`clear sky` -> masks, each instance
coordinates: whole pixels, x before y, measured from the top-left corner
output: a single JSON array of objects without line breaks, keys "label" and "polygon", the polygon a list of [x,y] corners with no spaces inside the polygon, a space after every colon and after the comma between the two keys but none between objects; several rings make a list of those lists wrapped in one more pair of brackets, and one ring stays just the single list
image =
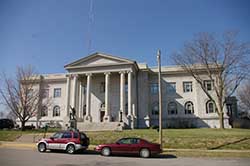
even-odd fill
[{"label": "clear sky", "polygon": [[[159,47],[162,51],[162,62],[164,66],[172,63],[169,55],[178,50],[183,46],[184,42],[192,39],[194,34],[201,32],[211,32],[219,34],[227,30],[236,30],[240,32],[239,36],[239,40],[250,41],[250,0],[93,0],[93,23],[90,24],[89,14],[90,8],[90,0],[0,0],[0,69],[10,74],[14,73],[17,65],[33,64],[39,73],[60,73],[65,72],[63,66],[68,63],[88,55],[89,53],[102,52],[127,58],[141,62],[146,62],[151,66],[156,66],[156,60],[155,55]],[[87,43],[91,39],[92,42],[90,50]]]}]

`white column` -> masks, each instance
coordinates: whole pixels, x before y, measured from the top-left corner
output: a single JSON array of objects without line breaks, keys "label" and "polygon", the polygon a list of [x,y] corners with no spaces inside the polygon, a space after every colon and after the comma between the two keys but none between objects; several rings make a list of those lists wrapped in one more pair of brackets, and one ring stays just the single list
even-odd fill
[{"label": "white column", "polygon": [[91,112],[90,113],[91,107],[91,80],[92,74],[90,73],[88,74],[87,75],[87,87],[86,92],[87,90],[86,95],[86,110],[85,121],[91,122],[92,121]]},{"label": "white column", "polygon": [[69,116],[70,109],[69,104],[70,106],[70,92],[71,80],[71,76],[69,75],[65,76],[67,77],[66,92],[66,106],[67,116]]},{"label": "white column", "polygon": [[108,73],[105,73],[105,113],[104,120],[105,122],[109,122],[110,120],[110,111],[109,113],[110,109],[109,95],[110,91],[109,93],[110,89],[110,84],[109,86],[110,82],[110,72],[106,72]]},{"label": "white column", "polygon": [[[121,72],[120,73],[120,111],[122,112],[122,116],[124,116],[125,110],[125,72],[123,71]],[[119,114],[120,119],[119,117],[120,122],[122,120],[120,112],[119,113]]]},{"label": "white column", "polygon": [[78,97],[77,96],[77,81],[78,77],[79,76],[75,75],[73,77],[73,90],[72,101],[71,105],[72,103],[71,107],[76,109],[76,102]]},{"label": "white column", "polygon": [[78,107],[79,111],[78,117],[81,119],[83,118],[83,104],[82,106],[83,102],[83,99],[82,101],[83,95],[83,89],[82,80],[79,84],[79,109]]},{"label": "white column", "polygon": [[132,82],[132,73],[130,70],[128,73],[128,117],[132,115],[132,98],[131,100],[132,96],[132,86],[131,88]]}]

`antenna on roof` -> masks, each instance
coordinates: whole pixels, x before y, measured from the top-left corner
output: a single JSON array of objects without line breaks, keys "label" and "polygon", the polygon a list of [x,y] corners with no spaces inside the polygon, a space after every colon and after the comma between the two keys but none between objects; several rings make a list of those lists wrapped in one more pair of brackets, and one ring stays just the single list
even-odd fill
[{"label": "antenna on roof", "polygon": [[88,54],[92,53],[91,52],[92,40],[92,35],[91,31],[92,33],[92,28],[94,21],[93,5],[93,0],[88,1],[90,2],[89,5],[88,21],[87,39],[87,46]]}]

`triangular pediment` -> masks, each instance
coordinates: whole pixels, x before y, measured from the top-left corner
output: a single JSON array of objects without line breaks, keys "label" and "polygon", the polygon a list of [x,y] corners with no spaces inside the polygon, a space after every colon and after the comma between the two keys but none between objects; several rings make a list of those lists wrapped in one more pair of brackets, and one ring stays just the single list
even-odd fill
[{"label": "triangular pediment", "polygon": [[126,59],[114,56],[101,53],[95,53],[93,54],[75,61],[65,66],[66,70],[67,68],[82,67],[89,67],[100,66],[113,65],[126,64],[130,64],[135,62],[127,59]]}]

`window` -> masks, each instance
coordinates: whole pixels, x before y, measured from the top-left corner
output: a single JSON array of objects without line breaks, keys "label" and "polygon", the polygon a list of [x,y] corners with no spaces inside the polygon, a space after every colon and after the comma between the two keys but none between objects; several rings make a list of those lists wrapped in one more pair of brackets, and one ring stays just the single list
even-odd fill
[{"label": "window", "polygon": [[63,138],[71,138],[72,137],[71,132],[67,132],[63,133],[62,139]]},{"label": "window", "polygon": [[205,80],[204,83],[204,85],[207,91],[211,91],[212,90],[214,85],[214,81],[212,80]]},{"label": "window", "polygon": [[100,87],[100,93],[104,93],[105,91],[105,82],[101,82]]},{"label": "window", "polygon": [[84,86],[86,85],[82,86],[82,93],[85,94],[86,94],[86,86]]},{"label": "window", "polygon": [[54,91],[54,98],[59,97],[61,97],[61,88],[55,88]]},{"label": "window", "polygon": [[76,132],[73,133],[73,138],[78,138],[78,133]]},{"label": "window", "polygon": [[49,89],[43,89],[42,92],[42,98],[48,98],[49,96]]},{"label": "window", "polygon": [[172,83],[167,83],[167,88],[166,86],[167,91],[167,95],[169,92],[171,94],[176,93],[176,83],[174,82]]},{"label": "window", "polygon": [[34,97],[34,90],[32,89],[27,89],[27,97],[30,98]]},{"label": "window", "polygon": [[185,103],[185,114],[193,114],[194,113],[194,109],[193,104],[191,101],[189,101]]},{"label": "window", "polygon": [[152,83],[150,88],[151,94],[158,94],[158,84],[156,83]]},{"label": "window", "polygon": [[53,116],[60,116],[60,107],[58,106],[54,106],[53,111]]},{"label": "window", "polygon": [[58,139],[58,138],[62,138],[63,134],[62,132],[57,132],[59,133],[55,133],[52,137]]},{"label": "window", "polygon": [[41,117],[49,116],[48,115],[48,110],[47,106],[43,106],[41,110]]},{"label": "window", "polygon": [[125,84],[125,92],[127,95],[128,91],[128,84]]},{"label": "window", "polygon": [[159,106],[158,102],[155,102],[152,106],[152,115],[159,115]]},{"label": "window", "polygon": [[168,114],[177,114],[177,104],[174,102],[170,102],[168,105]]},{"label": "window", "polygon": [[213,101],[209,100],[208,102],[207,100],[206,107],[206,111],[207,115],[209,113],[214,113],[215,111],[215,105]]},{"label": "window", "polygon": [[183,91],[186,92],[192,92],[192,82],[183,82]]},{"label": "window", "polygon": [[133,143],[132,139],[128,138],[123,138],[125,139],[120,139],[118,142],[118,143],[123,144],[132,144]]}]

